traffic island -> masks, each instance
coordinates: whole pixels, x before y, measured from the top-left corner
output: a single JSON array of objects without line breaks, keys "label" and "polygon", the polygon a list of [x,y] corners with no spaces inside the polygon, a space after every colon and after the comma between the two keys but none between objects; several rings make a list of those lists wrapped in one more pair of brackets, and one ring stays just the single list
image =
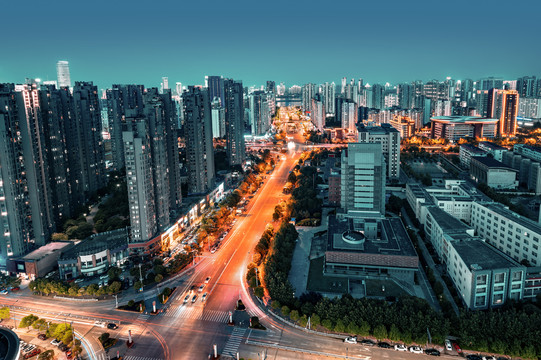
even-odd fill
[{"label": "traffic island", "polygon": [[117,310],[129,311],[136,312],[141,312],[141,313],[145,311],[145,305],[144,300],[142,300],[135,302],[134,300],[130,300],[126,305],[118,306]]}]

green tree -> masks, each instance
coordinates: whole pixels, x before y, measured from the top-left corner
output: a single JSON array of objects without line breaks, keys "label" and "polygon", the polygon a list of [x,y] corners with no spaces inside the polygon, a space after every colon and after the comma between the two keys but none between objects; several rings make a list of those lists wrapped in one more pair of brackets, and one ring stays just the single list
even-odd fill
[{"label": "green tree", "polygon": [[0,309],[0,319],[6,319],[10,318],[10,309],[7,307],[3,307],[1,308]]},{"label": "green tree", "polygon": [[334,327],[334,331],[337,332],[342,333],[346,331],[346,328],[342,320],[343,319],[338,319]]},{"label": "green tree", "polygon": [[319,325],[320,325],[321,321],[319,315],[315,314],[312,314],[310,318],[311,326],[315,327]]},{"label": "green tree", "polygon": [[333,326],[332,321],[328,319],[324,319],[321,323],[322,326],[329,330],[333,330]]},{"label": "green tree", "polygon": [[373,333],[374,337],[379,340],[387,339],[388,337],[387,331],[384,325],[382,324],[375,326]]},{"label": "green tree", "polygon": [[122,285],[120,282],[116,281],[115,281],[111,283],[108,288],[108,293],[111,294],[116,294],[120,292]]},{"label": "green tree", "polygon": [[113,266],[114,267],[110,267],[107,273],[110,280],[113,280],[120,279],[120,274],[121,276],[122,271],[120,268]]},{"label": "green tree", "polygon": [[37,331],[44,330],[47,328],[47,322],[43,319],[37,319],[32,325],[33,328],[39,330]]},{"label": "green tree", "polygon": [[368,322],[364,320],[363,320],[360,325],[359,328],[359,334],[362,336],[368,336],[370,333],[371,328]]},{"label": "green tree", "polygon": [[48,350],[39,354],[38,359],[39,360],[52,360],[54,357],[54,350]]},{"label": "green tree", "polygon": [[99,340],[103,346],[110,338],[110,333],[106,332],[103,333],[99,336]]},{"label": "green tree", "polygon": [[388,338],[393,341],[398,341],[400,340],[401,336],[400,332],[398,328],[395,324],[392,324],[389,331]]},{"label": "green tree", "polygon": [[134,284],[134,288],[136,291],[140,291],[139,290],[143,285],[140,281],[136,281]]},{"label": "green tree", "polygon": [[19,328],[21,328],[30,327],[33,323],[39,319],[38,317],[32,314],[31,314],[22,318],[19,324]]},{"label": "green tree", "polygon": [[262,298],[264,295],[264,288],[261,286],[254,288],[254,295],[260,298]]},{"label": "green tree", "polygon": [[288,306],[284,305],[283,307],[282,305],[281,311],[284,316],[288,316],[290,312],[290,310]]},{"label": "green tree", "polygon": [[159,274],[157,274],[154,279],[154,280],[156,283],[160,283],[163,279],[163,275]]},{"label": "green tree", "polygon": [[290,318],[294,321],[298,321],[298,320],[300,316],[299,317],[299,312],[296,310],[292,310],[290,313]]}]

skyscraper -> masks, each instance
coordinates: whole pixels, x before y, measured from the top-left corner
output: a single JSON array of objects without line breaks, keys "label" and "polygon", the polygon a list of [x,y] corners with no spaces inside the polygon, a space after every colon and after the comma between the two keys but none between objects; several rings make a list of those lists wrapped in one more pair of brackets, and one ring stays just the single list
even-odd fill
[{"label": "skyscraper", "polygon": [[385,214],[385,161],[382,151],[382,143],[349,143],[347,149],[342,152],[341,165],[341,206],[348,215],[353,216],[377,216]]},{"label": "skyscraper", "polygon": [[400,175],[400,149],[401,137],[399,131],[390,125],[385,123],[380,126],[368,126],[360,125],[358,128],[358,143],[382,143],[382,150],[387,166],[386,174],[389,179],[398,179]]},{"label": "skyscraper", "polygon": [[67,61],[58,61],[57,64],[57,74],[58,86],[61,87],[71,87],[70,73],[69,68],[69,62]]},{"label": "skyscraper", "polygon": [[272,94],[276,94],[276,86],[275,81],[267,81],[266,84],[266,91],[272,93]]},{"label": "skyscraper", "polygon": [[208,89],[201,89],[197,87],[189,86],[187,91],[183,92],[183,99],[185,126],[186,158],[188,173],[188,192],[194,194],[205,193],[212,189],[215,179],[214,159],[212,135],[211,112],[211,107]]},{"label": "skyscraper", "polygon": [[351,100],[347,100],[342,103],[341,120],[342,128],[347,129],[351,133],[356,132],[357,118],[358,114],[358,109],[355,103]]},{"label": "skyscraper", "polygon": [[226,151],[230,165],[243,165],[246,156],[245,152],[244,129],[244,106],[242,82],[231,79],[225,79],[224,82],[225,113],[226,135]]},{"label": "skyscraper", "polygon": [[321,85],[322,92],[325,109],[327,113],[327,114],[331,114],[334,115],[335,113],[335,91],[336,87],[334,82],[330,83],[330,84],[326,82],[326,83]]},{"label": "skyscraper", "polygon": [[253,91],[249,96],[249,118],[251,127],[251,131],[252,135],[261,136],[266,134],[270,127],[271,117],[269,106],[267,99],[267,93],[260,91]]},{"label": "skyscraper", "polygon": [[499,78],[489,77],[488,78],[484,78],[480,80],[479,81],[478,89],[481,90],[502,89],[503,89],[503,79]]},{"label": "skyscraper", "polygon": [[316,94],[312,100],[311,113],[311,118],[312,122],[319,131],[323,131],[325,125],[326,117],[325,107],[322,94]]},{"label": "skyscraper", "polygon": [[488,109],[490,118],[499,119],[498,126],[498,135],[503,136],[513,136],[516,134],[517,126],[517,119],[519,104],[519,96],[517,90],[507,90],[493,89],[489,91],[489,100]]},{"label": "skyscraper", "polygon": [[537,97],[537,84],[538,86],[537,78],[534,76],[528,77],[530,76],[525,76],[518,79],[517,80],[517,90],[520,97]]},{"label": "skyscraper", "polygon": [[211,103],[212,113],[211,117],[212,119],[212,133],[214,138],[221,138],[225,136],[225,113],[224,109],[221,105],[219,98],[214,98]]},{"label": "skyscraper", "polygon": [[224,80],[222,76],[205,76],[205,86],[209,91],[210,102],[214,100],[214,98],[218,98],[222,107],[226,106],[225,105],[224,88]]},{"label": "skyscraper", "polygon": [[312,99],[316,93],[316,89],[315,84],[309,83],[302,86],[302,107],[305,112],[311,112]]}]

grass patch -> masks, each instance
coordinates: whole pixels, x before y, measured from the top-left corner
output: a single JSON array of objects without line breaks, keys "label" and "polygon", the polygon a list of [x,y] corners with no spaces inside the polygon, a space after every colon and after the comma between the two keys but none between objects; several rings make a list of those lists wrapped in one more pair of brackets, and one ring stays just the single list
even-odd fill
[{"label": "grass patch", "polygon": [[314,259],[310,261],[310,265],[307,284],[307,291],[323,292],[344,293],[347,293],[348,283],[347,278],[338,277],[332,276],[323,276],[324,257],[319,257],[321,258]]},{"label": "grass patch", "polygon": [[[145,305],[143,300],[136,302],[135,302],[132,300],[131,300],[125,305],[119,306],[118,309],[122,310],[139,312],[143,312],[145,311]],[[141,304],[142,306],[142,311],[141,310]]]}]

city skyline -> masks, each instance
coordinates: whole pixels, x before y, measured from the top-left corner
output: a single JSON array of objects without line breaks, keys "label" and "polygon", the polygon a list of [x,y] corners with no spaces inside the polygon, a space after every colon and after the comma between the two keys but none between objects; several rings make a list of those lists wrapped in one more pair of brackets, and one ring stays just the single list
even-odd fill
[{"label": "city skyline", "polygon": [[[36,4],[30,10],[25,9],[25,27],[18,26],[17,17],[6,19],[6,28],[19,28],[16,36],[6,37],[5,48],[18,56],[6,57],[0,64],[0,82],[22,83],[26,77],[56,80],[55,65],[58,60],[70,61],[72,79],[80,81],[92,81],[101,89],[116,83],[141,83],[157,87],[164,75],[173,83],[203,84],[205,75],[221,75],[242,80],[248,86],[261,84],[270,79],[290,85],[312,82],[338,81],[343,77],[363,78],[370,83],[401,82],[445,77],[464,78],[499,76],[507,79],[541,74],[541,65],[535,60],[541,53],[539,48],[530,45],[536,42],[535,14],[541,5],[530,1],[517,1],[510,8],[502,2],[493,2],[489,8],[480,3],[455,2],[451,8],[422,1],[414,4],[393,1],[383,4],[350,2],[305,4],[277,2],[263,10],[241,2],[226,6],[217,2],[201,4],[169,4],[167,8],[150,8],[136,3],[128,9],[125,4],[98,2],[94,8],[82,10],[72,3]],[[506,21],[510,24],[495,32],[493,26],[483,24],[483,19]],[[43,32],[42,19],[63,18],[63,25],[53,25]],[[23,4],[9,3],[10,11],[15,14],[23,12]],[[511,23],[513,18],[521,19],[520,25]],[[405,18],[403,14],[415,14],[416,18]],[[513,44],[513,48],[502,48],[507,43]],[[518,53],[518,49],[528,49],[527,53]],[[222,38],[224,31],[231,35]],[[326,24],[320,31],[318,24]],[[25,45],[32,40],[32,46]]]}]

